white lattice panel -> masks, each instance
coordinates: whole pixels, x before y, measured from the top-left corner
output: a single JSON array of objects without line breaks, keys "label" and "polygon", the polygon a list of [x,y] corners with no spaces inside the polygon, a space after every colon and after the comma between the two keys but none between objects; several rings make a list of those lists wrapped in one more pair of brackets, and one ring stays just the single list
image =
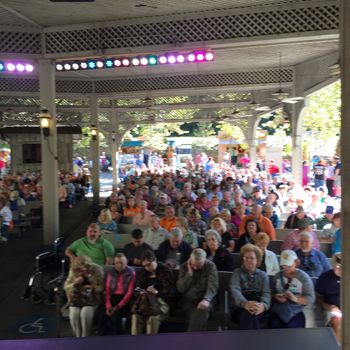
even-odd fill
[{"label": "white lattice panel", "polygon": [[280,34],[338,29],[339,23],[339,9],[337,5],[325,5],[306,8],[296,8],[254,12],[232,15],[171,21],[118,26],[90,29],[50,32],[46,33],[46,53],[50,54],[121,48],[185,43],[234,38],[238,38]]},{"label": "white lattice panel", "polygon": [[293,79],[293,73],[291,69],[284,69],[282,70],[274,70],[250,72],[238,72],[219,74],[195,75],[169,76],[164,77],[146,78],[124,79],[108,80],[96,81],[95,88],[97,93],[102,93],[115,92],[159,90],[189,88],[208,87],[223,86],[246,85],[266,84],[284,82],[291,82]]},{"label": "white lattice panel", "polygon": [[21,32],[0,31],[0,52],[12,53],[35,54],[41,54],[41,33]]},{"label": "white lattice panel", "polygon": [[38,92],[39,90],[39,82],[37,79],[33,79],[17,78],[18,79],[10,78],[1,78],[0,81],[0,91],[8,91],[29,92]]},{"label": "white lattice panel", "polygon": [[59,93],[91,93],[92,91],[92,82],[84,80],[56,80],[56,92]]}]

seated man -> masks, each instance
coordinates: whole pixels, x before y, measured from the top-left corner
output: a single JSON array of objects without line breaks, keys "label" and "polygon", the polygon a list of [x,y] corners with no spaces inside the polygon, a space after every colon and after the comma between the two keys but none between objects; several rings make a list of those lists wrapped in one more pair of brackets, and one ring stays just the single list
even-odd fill
[{"label": "seated man", "polygon": [[95,223],[93,223],[88,226],[86,233],[86,236],[75,241],[66,249],[65,253],[69,258],[72,264],[76,257],[83,256],[87,256],[91,258],[92,262],[99,265],[103,265],[105,264],[109,265],[113,264],[114,248],[112,244],[107,240],[100,236],[100,231],[99,226]]},{"label": "seated man", "polygon": [[141,265],[141,257],[143,253],[147,250],[152,250],[152,247],[146,243],[144,241],[143,233],[141,229],[134,229],[131,234],[132,239],[131,243],[125,245],[124,250],[125,256],[126,256],[128,260],[130,265],[138,266]]},{"label": "seated man", "polygon": [[193,250],[189,260],[181,265],[177,283],[177,290],[183,295],[184,301],[182,305],[187,316],[189,318],[188,331],[205,331],[207,327],[207,323],[213,300],[217,293],[219,284],[217,270],[214,263],[206,259],[206,254],[204,250],[198,248]]},{"label": "seated man", "polygon": [[340,285],[342,270],[341,257],[341,253],[336,253],[333,257],[333,269],[323,273],[319,278],[317,282],[315,287],[317,299],[317,302],[324,311],[325,315],[326,325],[330,325],[333,329],[339,343],[341,340],[341,325],[342,313],[340,307]]},{"label": "seated man", "polygon": [[157,250],[160,244],[166,240],[168,236],[168,232],[162,227],[161,227],[159,223],[160,221],[159,217],[154,215],[151,218],[149,226],[144,232],[144,241],[151,246],[153,250]]},{"label": "seated man", "polygon": [[191,246],[183,240],[183,234],[180,228],[176,227],[170,231],[168,239],[159,245],[159,248],[157,254],[158,260],[166,264],[171,268],[178,268],[180,264],[181,264],[188,260],[192,250]]}]

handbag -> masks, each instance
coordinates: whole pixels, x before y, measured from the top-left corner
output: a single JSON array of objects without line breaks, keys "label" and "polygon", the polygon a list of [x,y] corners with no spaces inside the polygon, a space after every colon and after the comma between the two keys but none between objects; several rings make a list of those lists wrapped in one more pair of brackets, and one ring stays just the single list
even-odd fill
[{"label": "handbag", "polygon": [[[274,302],[271,309],[272,313],[273,313],[279,317],[283,322],[287,323],[295,316],[299,313],[303,311],[303,306],[299,304],[287,300],[286,302],[282,303],[278,303]],[[287,289],[285,283],[284,285],[283,276],[283,272],[279,272],[279,277],[281,281],[281,285],[285,291]]]},{"label": "handbag", "polygon": [[160,304],[159,299],[157,296],[152,293],[149,293],[145,291],[141,292],[134,303],[132,307],[132,314],[138,314],[144,316],[155,316],[161,314],[161,308]]}]

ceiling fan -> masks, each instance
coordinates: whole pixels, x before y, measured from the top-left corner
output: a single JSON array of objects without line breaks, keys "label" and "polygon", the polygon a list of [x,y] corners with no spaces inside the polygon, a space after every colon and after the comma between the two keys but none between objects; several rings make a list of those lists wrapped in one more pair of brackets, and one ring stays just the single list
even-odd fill
[{"label": "ceiling fan", "polygon": [[250,104],[252,110],[257,111],[269,111],[270,109],[270,107],[266,105],[261,105],[261,104],[256,102],[254,98],[253,98],[251,103]]},{"label": "ceiling fan", "polygon": [[300,101],[304,100],[304,97],[288,97],[289,93],[285,91],[282,90],[282,74],[281,76],[282,68],[282,53],[279,53],[279,67],[280,77],[279,88],[276,92],[272,93],[273,98],[272,99],[272,100],[277,101],[281,103],[285,103],[294,104],[299,102]]}]

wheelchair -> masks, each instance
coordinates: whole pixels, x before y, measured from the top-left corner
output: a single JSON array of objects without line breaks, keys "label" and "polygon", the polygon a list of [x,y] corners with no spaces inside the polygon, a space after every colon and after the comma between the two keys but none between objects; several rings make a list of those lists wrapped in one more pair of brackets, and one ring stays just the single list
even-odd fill
[{"label": "wheelchair", "polygon": [[35,272],[30,278],[24,292],[22,299],[28,300],[35,304],[43,303],[50,304],[55,304],[56,302],[57,295],[56,291],[62,289],[65,280],[67,276],[68,268],[68,263],[64,255],[63,240],[63,236],[55,240],[52,250],[44,252],[36,256],[35,261]]}]

